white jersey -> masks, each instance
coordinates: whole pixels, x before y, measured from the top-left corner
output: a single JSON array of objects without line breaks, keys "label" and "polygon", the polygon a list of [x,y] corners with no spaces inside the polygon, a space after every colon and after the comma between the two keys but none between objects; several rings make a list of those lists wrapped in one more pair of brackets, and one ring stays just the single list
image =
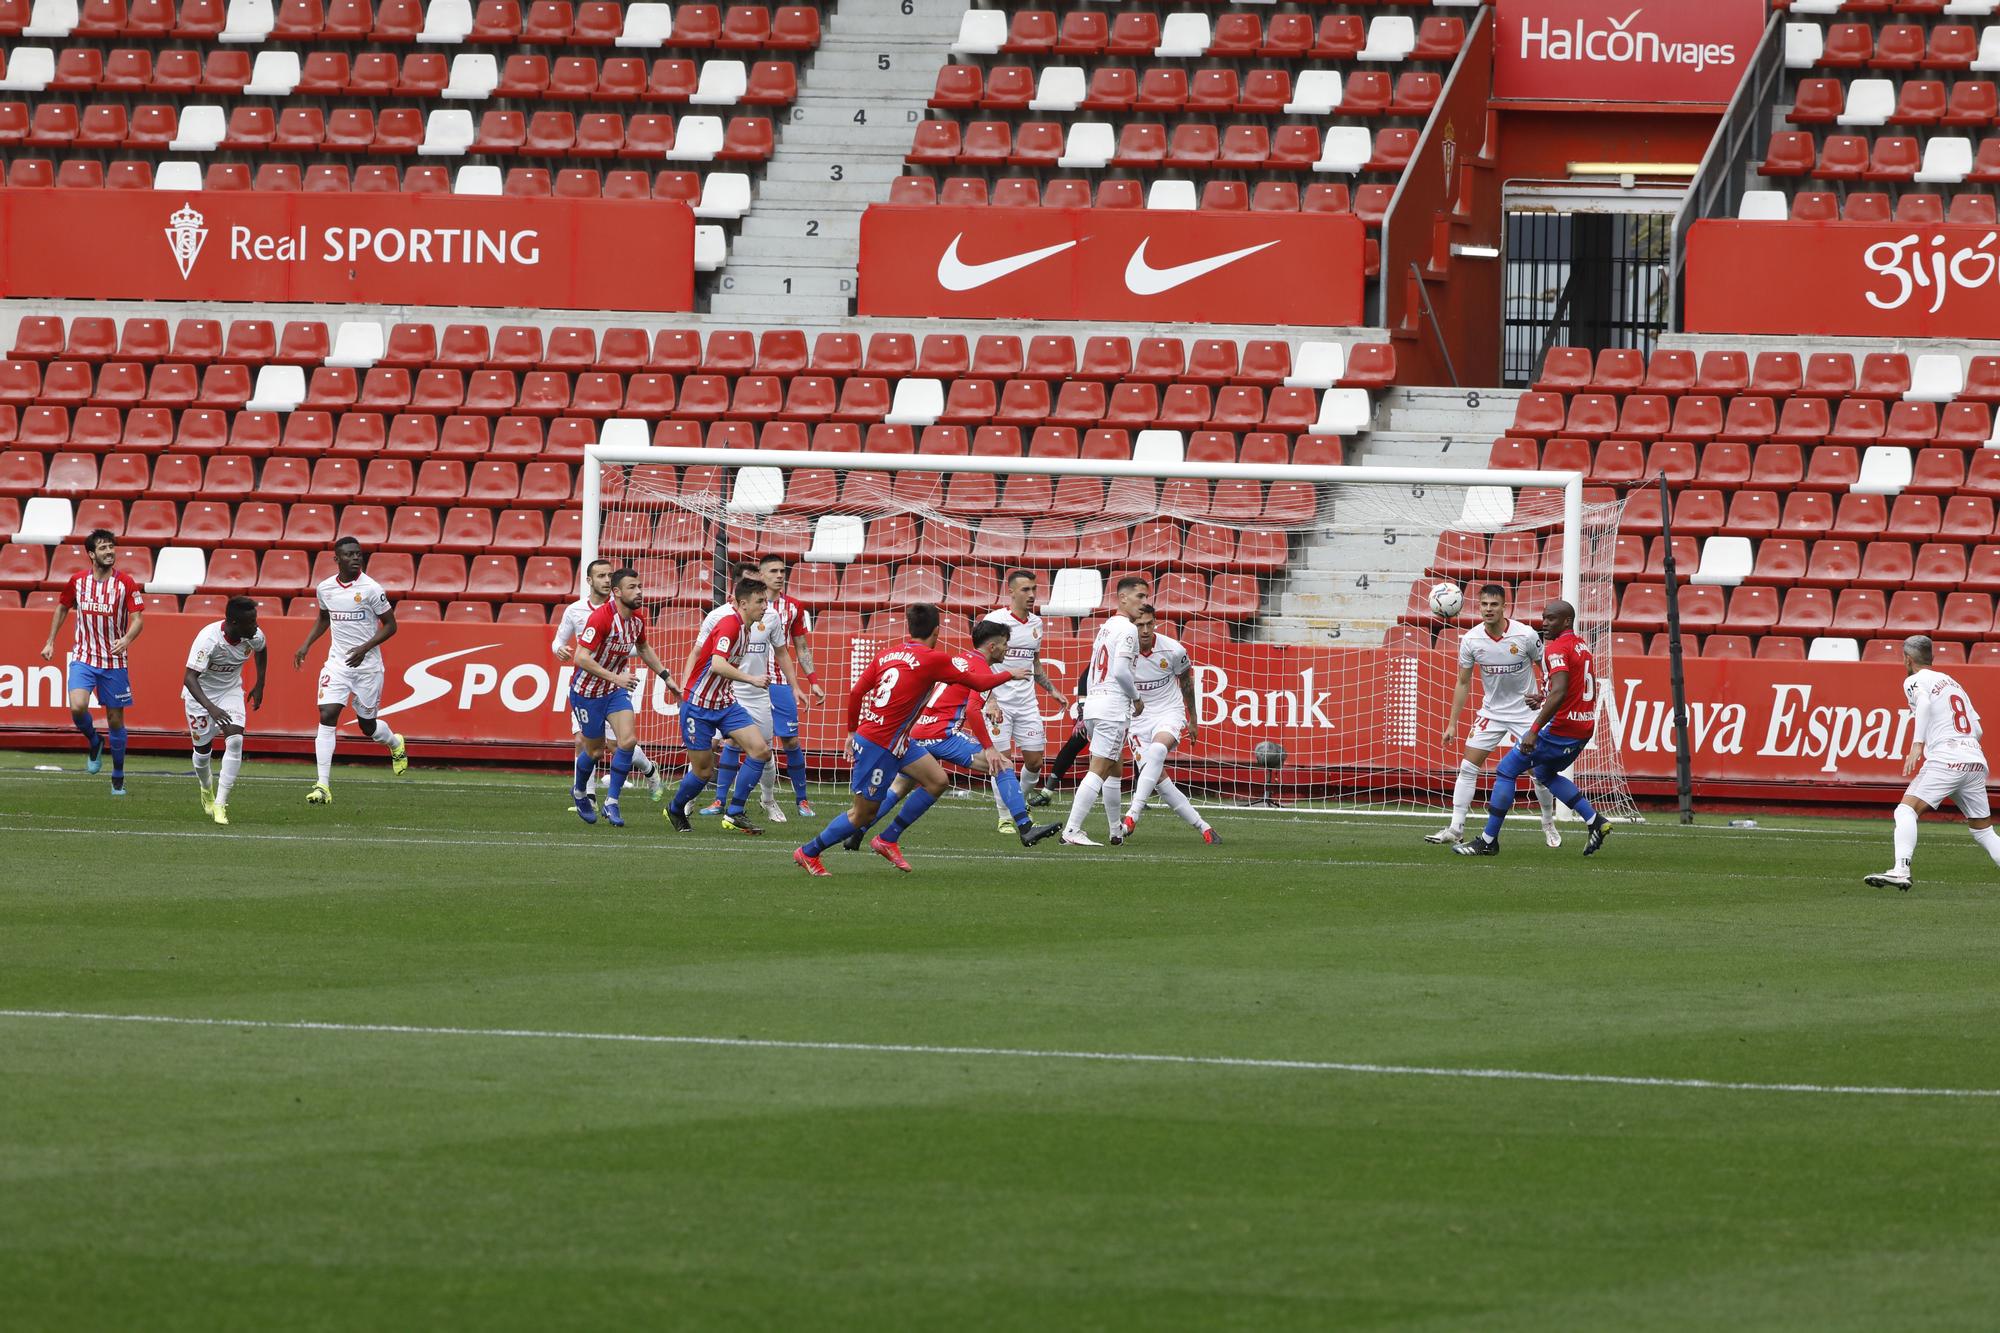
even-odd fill
[{"label": "white jersey", "polygon": [[[741,668],[747,673],[763,676],[767,682],[775,678],[774,652],[789,643],[779,606],[768,604],[759,622],[749,628]],[[732,682],[735,695],[741,701],[751,704],[762,704],[769,700],[768,686],[755,686],[740,682]],[[718,610],[733,610],[733,605],[726,605]],[[708,627],[705,623],[703,638]]]},{"label": "white jersey", "polygon": [[1134,675],[1145,717],[1185,714],[1185,702],[1178,682],[1190,669],[1190,659],[1183,645],[1168,636],[1159,633],[1155,638],[1151,652],[1139,655],[1135,661]]},{"label": "white jersey", "polygon": [[[1005,625],[1009,630],[1008,647],[1002,666],[1021,664],[1033,668],[1037,659],[1044,634],[1044,622],[1041,616],[1031,611],[1025,621],[1017,619],[1010,608],[1004,607],[988,613],[984,621]],[[1036,685],[1032,673],[1027,677],[996,688],[988,696],[1005,707],[1034,703]]]},{"label": "white jersey", "polygon": [[1113,615],[1099,628],[1093,644],[1086,680],[1087,691],[1082,716],[1087,721],[1128,720],[1132,715],[1131,701],[1137,696],[1136,681],[1129,688],[1118,679],[1121,674],[1129,681],[1134,670],[1138,653],[1138,633],[1133,621],[1122,615]]},{"label": "white jersey", "polygon": [[1532,720],[1536,711],[1526,700],[1535,683],[1533,665],[1542,660],[1543,642],[1538,632],[1518,620],[1509,619],[1498,640],[1491,636],[1482,622],[1466,630],[1461,637],[1458,660],[1461,669],[1477,667],[1482,682],[1483,696],[1479,708],[1482,715],[1493,721],[1525,723]]},{"label": "white jersey", "polygon": [[1915,714],[1913,738],[1925,746],[1925,762],[1986,766],[1981,741],[1981,721],[1967,693],[1955,679],[1933,669],[1923,669],[1905,678],[1904,692]]},{"label": "white jersey", "polygon": [[[187,668],[198,672],[198,683],[203,693],[213,702],[220,703],[225,697],[241,692],[244,665],[253,655],[266,649],[266,640],[261,628],[246,640],[230,641],[223,621],[217,621],[205,627],[193,641],[186,664]],[[193,700],[184,687],[183,693]]]},{"label": "white jersey", "polygon": [[[390,603],[382,586],[363,572],[351,583],[344,583],[335,575],[324,579],[315,590],[317,603],[330,619],[328,664],[345,666],[347,655],[370,641],[379,630],[382,617],[390,613]],[[362,669],[379,668],[382,661],[378,645],[361,663]]]},{"label": "white jersey", "polygon": [[552,645],[557,650],[573,645],[590,616],[604,602],[592,600],[588,595],[577,599],[565,609]]}]

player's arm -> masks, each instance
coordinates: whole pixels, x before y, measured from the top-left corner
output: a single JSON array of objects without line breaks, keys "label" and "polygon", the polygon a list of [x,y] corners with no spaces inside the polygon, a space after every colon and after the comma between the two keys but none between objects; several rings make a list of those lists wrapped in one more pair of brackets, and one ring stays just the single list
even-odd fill
[{"label": "player's arm", "polygon": [[1187,719],[1186,740],[1191,747],[1198,737],[1197,705],[1193,665],[1190,658],[1184,662],[1183,669],[1178,673],[1177,682]]},{"label": "player's arm", "polygon": [[719,652],[712,655],[710,659],[710,671],[723,679],[759,687],[767,685],[767,678],[749,673],[730,663],[725,655]]},{"label": "player's arm", "polygon": [[205,694],[200,681],[200,669],[189,665],[184,672],[184,687],[217,725],[225,737],[242,734],[242,728],[236,725],[232,719]]},{"label": "player's arm", "polygon": [[675,678],[650,644],[642,640],[637,647],[637,654],[662,682],[669,703],[677,703],[682,692]]},{"label": "player's arm", "polygon": [[[815,659],[805,630],[800,630],[790,637],[795,646],[797,661],[803,672],[802,679],[809,689],[811,703],[817,705],[825,703],[826,693],[818,681]],[[794,676],[795,683],[802,678]]]},{"label": "player's arm", "polygon": [[1539,734],[1544,725],[1560,710],[1567,696],[1570,673],[1566,667],[1555,671],[1546,678],[1545,697],[1537,713],[1524,734],[1522,744],[1530,745]]},{"label": "player's arm", "polygon": [[851,685],[847,701],[846,729],[851,735],[857,731],[863,702],[875,686],[880,673],[878,661],[869,665]]},{"label": "player's arm", "polygon": [[573,655],[572,645],[576,636],[576,627],[573,622],[573,616],[566,611],[559,624],[557,632],[552,642],[552,654],[557,662],[571,662]]},{"label": "player's arm", "polygon": [[303,668],[309,649],[330,627],[330,619],[326,608],[322,604],[318,609],[316,620],[306,637],[294,654],[294,670]]},{"label": "player's arm", "polygon": [[1018,664],[1003,670],[996,670],[976,664],[960,667],[951,656],[940,653],[944,669],[943,678],[964,684],[981,692],[989,691],[999,686],[1026,678],[1028,673],[1025,664]]},{"label": "player's arm", "polygon": [[264,646],[260,646],[255,650],[254,657],[257,669],[257,679],[247,690],[248,704],[253,711],[261,709],[265,681],[268,675],[268,641]]},{"label": "player's arm", "polygon": [[41,652],[42,660],[49,661],[53,659],[58,633],[69,613],[68,605],[59,601],[54,609],[47,638]]},{"label": "player's arm", "polygon": [[579,671],[606,681],[620,689],[630,689],[635,682],[635,677],[630,671],[612,672],[603,667],[580,639],[575,649],[575,668]]},{"label": "player's arm", "polygon": [[1448,746],[1455,740],[1458,727],[1458,720],[1469,699],[1473,668],[1470,663],[1461,662],[1452,700],[1441,737],[1442,743]]},{"label": "player's arm", "polygon": [[1037,686],[1051,695],[1060,704],[1064,701],[1060,690],[1045,672],[1038,649],[1031,660],[1032,670],[1032,678]]},{"label": "player's arm", "polygon": [[1932,710],[1932,698],[1926,693],[1916,704],[1913,717],[1913,742],[1903,768],[1903,776],[1907,778],[1913,775],[1922,764],[1925,748],[1923,737],[1927,736]]},{"label": "player's arm", "polygon": [[369,654],[397,633],[398,626],[392,606],[385,606],[379,614],[378,629],[372,637],[347,655],[347,664],[351,667],[359,667]]},{"label": "player's arm", "polygon": [[775,659],[782,672],[782,679],[796,682],[802,679],[798,661],[788,640],[785,644],[778,646],[774,652]]},{"label": "player's arm", "polygon": [[984,706],[987,701],[975,693],[969,696],[964,716],[967,732],[983,751],[995,751],[992,735],[985,718]]},{"label": "player's arm", "polygon": [[129,617],[127,631],[113,642],[112,651],[116,653],[122,653],[128,650],[130,646],[140,635],[143,629],[145,617],[143,611],[133,610]]}]

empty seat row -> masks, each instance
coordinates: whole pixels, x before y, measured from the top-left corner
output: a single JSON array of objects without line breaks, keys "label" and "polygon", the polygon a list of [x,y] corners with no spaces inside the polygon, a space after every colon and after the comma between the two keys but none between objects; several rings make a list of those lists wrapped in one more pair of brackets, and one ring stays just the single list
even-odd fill
[{"label": "empty seat row", "polygon": [[1240,76],[1234,68],[1149,67],[1143,70],[1114,66],[1086,70],[1082,66],[1052,65],[1037,69],[1012,64],[985,71],[974,65],[948,65],[941,70],[928,105],[937,109],[1046,112],[1087,111],[1233,111],[1263,115],[1427,116],[1439,97],[1442,76],[1430,71],[1404,71],[1392,80],[1387,72],[1308,69],[1295,82],[1287,69],[1258,69]]},{"label": "empty seat row", "polygon": [[[1855,541],[1883,537],[1894,540],[1918,542],[1935,539],[1979,542],[1993,536],[1995,507],[1991,496],[1905,493],[1894,497],[1851,491],[1838,497],[1824,492],[1743,490],[1729,494],[1715,490],[1688,489],[1676,493],[1670,515],[1674,533],[1700,536],[1714,534],[1751,539],[1769,535],[1808,538],[1827,536]],[[1657,490],[1643,489],[1631,494],[1621,521],[1621,531],[1648,533],[1662,530],[1662,519]]]},{"label": "empty seat row", "polygon": [[1274,130],[1262,125],[1167,124],[1131,121],[1115,128],[1109,122],[1029,122],[1016,127],[1001,121],[978,121],[962,127],[956,121],[931,119],[919,124],[906,162],[919,165],[1028,166],[1069,169],[1165,166],[1195,169],[1400,173],[1417,146],[1418,130],[1386,127],[1373,133],[1356,126],[1283,125]]},{"label": "empty seat row", "polygon": [[[1680,626],[1698,632],[1713,629],[1749,635],[1771,632],[1799,635],[1821,632],[1850,636],[1927,634],[1949,639],[1972,640],[1985,639],[1995,632],[1993,601],[1989,594],[1958,592],[1941,596],[1935,591],[1904,590],[1890,593],[1881,589],[1800,587],[1787,590],[1757,584],[1730,589],[1682,585],[1677,593]],[[1666,627],[1667,602],[1663,584],[1632,584],[1622,591],[1614,624],[1622,632],[1658,631]]]},{"label": "empty seat row", "polygon": [[1893,201],[1887,193],[1856,191],[1843,198],[1829,191],[1800,191],[1788,201],[1780,190],[1749,190],[1739,200],[1738,220],[1836,221],[1924,225],[1944,222],[1985,227],[2000,224],[2000,206],[1992,192],[1954,193],[1948,203],[1940,193],[1904,193]]},{"label": "empty seat row", "polygon": [[1380,228],[1396,186],[1374,182],[1351,187],[1345,182],[1313,182],[1303,188],[1291,181],[1202,181],[1166,178],[1146,182],[1126,179],[1102,180],[1093,188],[1087,179],[1056,178],[1044,183],[1033,177],[1000,176],[989,185],[983,177],[948,177],[941,183],[924,176],[903,176],[891,184],[889,203],[903,205],[1099,208],[1150,208],[1288,212],[1353,213],[1371,228]]},{"label": "empty seat row", "polygon": [[2000,70],[2000,24],[1977,28],[1967,24],[1943,23],[1927,29],[1921,24],[1889,23],[1878,29],[1867,23],[1837,23],[1823,28],[1815,23],[1787,23],[1784,36],[1786,65],[1791,68],[1964,71],[1971,70]]},{"label": "empty seat row", "polygon": [[1960,396],[2000,403],[2000,356],[1974,356],[1967,365],[1950,354],[1921,354],[1914,360],[1904,352],[1870,352],[1858,358],[1850,352],[1765,351],[1754,354],[1733,350],[1656,349],[1650,360],[1640,350],[1612,348],[1593,353],[1581,348],[1553,347],[1545,355],[1541,374],[1533,386],[1536,391],[1568,392],[1587,389],[1618,395],[1637,391],[1673,396],[1688,392],[1728,396],[1747,392],[1777,398],[1798,394],[1824,397],[1905,398],[1941,402]]},{"label": "empty seat row", "polygon": [[[485,415],[459,413],[299,410],[288,413],[157,407],[63,409],[0,407],[0,446],[9,447],[0,493],[31,494],[42,488],[40,459],[45,454],[74,459],[110,452],[112,460],[168,451],[252,455],[286,452],[315,456],[329,452],[359,455],[543,458],[580,463],[585,448],[596,441],[597,419],[577,416]],[[130,473],[119,471],[120,485]]]},{"label": "empty seat row", "polygon": [[820,39],[820,12],[812,6],[787,6],[774,11],[764,6],[646,3],[621,4],[596,0],[574,5],[565,0],[533,0],[525,12],[513,0],[433,0],[278,0],[182,0],[177,12],[169,0],[33,0],[7,0],[0,8],[0,34],[46,39],[67,37],[212,39],[225,43],[310,42],[610,46],[633,49],[673,47],[810,50]]},{"label": "empty seat row", "polygon": [[967,8],[951,50],[962,55],[1036,54],[1153,56],[1159,58],[1295,59],[1450,62],[1465,42],[1465,22],[1456,16],[1429,16],[1420,24],[1407,15],[1378,15],[1367,19],[1351,14],[1330,14],[1315,24],[1309,14],[1275,14],[1264,29],[1254,14],[1239,12],[1213,18],[1197,10],[1162,15],[1146,10],[1124,10],[1111,15],[1089,10],[1068,11],[1020,10],[1009,16],[1004,10]]},{"label": "empty seat row", "polygon": [[1580,439],[1553,438],[1538,450],[1535,440],[1505,437],[1495,442],[1489,454],[1489,467],[1582,471],[1592,485],[1629,486],[1663,475],[1671,484],[1687,483],[1723,491],[1746,488],[1842,491],[1857,488],[1880,494],[1896,494],[1906,490],[1945,494],[1961,493],[2000,496],[2000,449],[1968,451],[1959,447],[1920,448],[1828,446],[1803,450],[1799,444],[1714,442],[1697,447],[1693,442],[1666,440],[1650,443],[1612,439],[1596,444]]},{"label": "empty seat row", "polygon": [[243,50],[212,51],[205,61],[192,51],[162,51],[157,62],[149,50],[77,48],[18,47],[0,54],[0,91],[101,91],[132,93],[167,91],[256,96],[391,96],[477,100],[493,97],[614,102],[659,101],[702,105],[789,104],[797,94],[797,67],[789,60],[754,62],[717,58],[698,63],[689,59],[621,57],[600,62],[590,57],[549,58],[532,54],[510,55],[503,65],[491,54],[416,54],[400,59],[393,53],[313,52],[301,60],[297,52],[263,51],[252,66]]},{"label": "empty seat row", "polygon": [[1801,82],[1785,119],[1792,124],[1876,127],[1889,125],[1985,127],[2000,119],[2000,90],[1992,80],[1962,80],[1948,84],[1943,80],[1913,79],[1898,84],[1891,79],[1857,79],[1847,83],[1837,79],[1808,79]]},{"label": "empty seat row", "polygon": [[[235,454],[210,455],[166,454],[153,463],[144,498],[170,500],[200,497],[222,501],[249,499],[285,502],[309,498],[327,503],[358,499],[387,504],[412,498],[436,504],[463,502],[499,507],[557,508],[578,498],[570,464],[555,461],[496,459],[469,462],[464,459],[360,459],[342,456],[312,458],[276,455],[261,459]],[[83,454],[75,462],[85,468],[94,467],[95,460]],[[69,494],[97,493],[95,487],[84,487]],[[142,458],[126,467],[135,475]],[[43,494],[57,490],[45,481]]]},{"label": "empty seat row", "polygon": [[1858,135],[1830,134],[1821,146],[1810,131],[1781,131],[1774,133],[1758,172],[1765,177],[1809,177],[1815,180],[1953,184],[1968,181],[1982,182],[2000,179],[1994,163],[2000,159],[2000,139],[1982,140],[1977,149],[1969,137],[1939,135],[1922,142],[1912,136],[1890,135],[1872,140]]},{"label": "empty seat row", "polygon": [[1941,404],[1922,400],[1886,401],[1858,396],[1839,400],[1836,409],[1824,398],[1801,396],[1782,400],[1746,393],[1725,400],[1715,395],[1691,393],[1675,397],[1651,392],[1617,395],[1593,392],[1572,394],[1565,405],[1561,394],[1532,392],[1519,399],[1511,433],[1539,439],[1560,435],[1592,440],[1612,438],[1750,442],[1927,444],[1934,440],[1976,450],[1994,436],[1991,405],[1967,398]]}]

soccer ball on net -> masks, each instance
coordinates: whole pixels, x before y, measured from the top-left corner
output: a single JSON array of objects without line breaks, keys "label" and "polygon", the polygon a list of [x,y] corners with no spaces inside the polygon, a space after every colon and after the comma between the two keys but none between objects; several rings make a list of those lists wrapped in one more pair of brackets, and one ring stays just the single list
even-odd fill
[{"label": "soccer ball on net", "polygon": [[1429,602],[1432,612],[1440,618],[1447,619],[1455,617],[1463,607],[1463,594],[1461,588],[1452,582],[1435,584],[1430,591]]}]

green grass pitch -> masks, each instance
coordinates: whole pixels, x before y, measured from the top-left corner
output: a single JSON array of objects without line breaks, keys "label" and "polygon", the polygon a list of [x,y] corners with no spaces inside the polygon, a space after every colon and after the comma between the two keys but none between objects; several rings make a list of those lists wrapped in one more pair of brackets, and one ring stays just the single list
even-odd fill
[{"label": "green grass pitch", "polygon": [[987,800],[948,800],[907,839],[911,877],[866,854],[830,853],[831,880],[811,880],[787,861],[799,823],[752,842],[704,828],[678,840],[641,795],[623,832],[565,814],[562,776],[341,768],[330,810],[305,807],[306,769],[251,759],[223,830],[202,823],[189,782],[142,758],[122,802],[68,754],[0,757],[0,1318],[7,1328],[1440,1329],[1990,1328],[2000,1304],[2000,877],[1958,826],[1926,823],[1911,894],[1865,889],[1860,876],[1889,864],[1888,821],[1769,821],[1763,830],[1620,828],[1597,859],[1544,849],[1532,823],[1511,830],[1501,859],[1466,861],[1420,843],[1426,823],[1211,811],[1227,843],[1207,849],[1163,811],[1124,849],[1021,848],[995,833]]}]

